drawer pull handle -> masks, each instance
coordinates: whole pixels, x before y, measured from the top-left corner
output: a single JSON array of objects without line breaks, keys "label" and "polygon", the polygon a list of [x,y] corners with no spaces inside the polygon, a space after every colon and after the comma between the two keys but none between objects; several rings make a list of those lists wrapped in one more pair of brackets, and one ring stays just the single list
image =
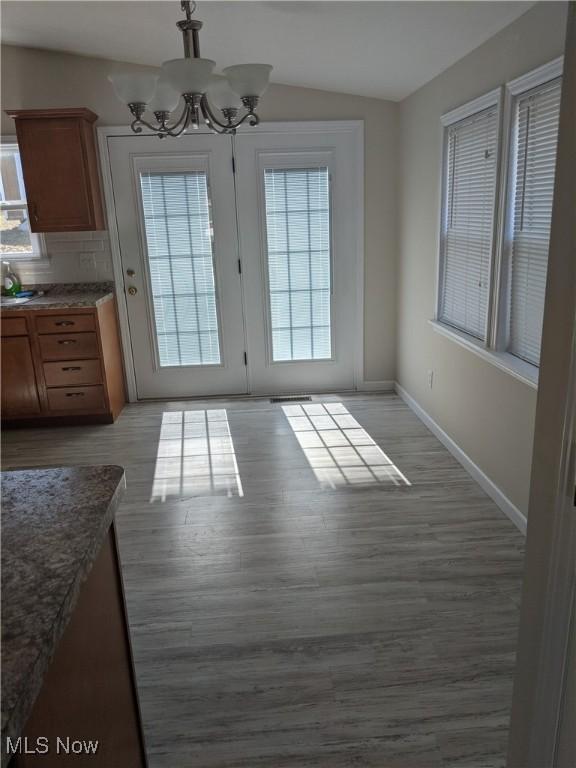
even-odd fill
[{"label": "drawer pull handle", "polygon": [[62,370],[64,372],[77,371],[81,371],[83,367],[79,366],[69,366],[67,367],[63,367]]},{"label": "drawer pull handle", "polygon": [[55,325],[58,326],[71,326],[75,325],[75,322],[73,321],[68,321],[64,320],[66,321],[61,321],[55,322]]},{"label": "drawer pull handle", "polygon": [[63,345],[69,345],[77,343],[75,339],[67,339],[65,340],[60,340],[59,339],[58,344]]},{"label": "drawer pull handle", "polygon": [[72,393],[66,393],[66,397],[82,397],[86,394],[83,392],[76,392]]}]

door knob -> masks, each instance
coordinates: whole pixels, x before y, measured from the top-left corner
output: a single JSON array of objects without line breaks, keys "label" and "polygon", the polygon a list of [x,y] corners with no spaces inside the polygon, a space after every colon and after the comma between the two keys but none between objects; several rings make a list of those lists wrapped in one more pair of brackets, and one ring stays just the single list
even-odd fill
[{"label": "door knob", "polygon": [[134,286],[130,286],[128,289],[128,293],[133,296],[137,294],[137,288]]},{"label": "door knob", "polygon": [[127,275],[127,276],[131,277],[135,276],[135,271],[132,269],[127,269],[126,273]]}]

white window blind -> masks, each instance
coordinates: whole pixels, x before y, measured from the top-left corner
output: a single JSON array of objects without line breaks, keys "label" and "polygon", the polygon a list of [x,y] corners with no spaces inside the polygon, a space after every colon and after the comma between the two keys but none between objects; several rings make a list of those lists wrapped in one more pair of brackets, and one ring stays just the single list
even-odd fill
[{"label": "white window blind", "polygon": [[439,319],[444,322],[480,339],[485,340],[493,234],[497,166],[498,134],[498,111],[496,105],[447,127],[447,138],[444,162],[445,186],[442,239],[439,306]]},{"label": "white window blind", "polygon": [[329,173],[326,167],[308,168],[266,169],[264,173],[265,191],[268,270],[273,361],[324,359],[331,359],[331,274]]},{"label": "white window blind", "polygon": [[508,348],[511,353],[535,365],[539,363],[553,196],[561,88],[561,77],[516,98],[513,145],[512,196],[509,230],[511,234],[509,272],[510,292],[510,319]]},{"label": "white window blind", "polygon": [[213,244],[211,214],[206,173],[202,172],[145,172],[140,175],[145,232],[160,366],[215,365],[221,362],[213,260]]}]

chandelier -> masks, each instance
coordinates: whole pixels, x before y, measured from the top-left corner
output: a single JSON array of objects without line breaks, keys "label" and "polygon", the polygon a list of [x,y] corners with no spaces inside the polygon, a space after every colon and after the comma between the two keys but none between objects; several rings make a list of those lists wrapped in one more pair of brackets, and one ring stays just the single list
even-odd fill
[{"label": "chandelier", "polygon": [[[272,66],[264,64],[244,64],[226,67],[220,77],[213,75],[215,61],[200,58],[199,32],[203,25],[201,21],[191,18],[197,4],[190,0],[181,0],[181,8],[187,17],[176,24],[183,36],[184,57],[163,62],[160,72],[120,72],[109,76],[117,96],[127,105],[134,118],[130,126],[134,133],[141,133],[144,127],[152,131],[161,138],[168,136],[177,137],[184,133],[191,126],[197,129],[202,119],[213,132],[221,134],[232,134],[245,122],[254,127],[260,122],[256,110],[260,98],[266,89]],[[185,104],[179,117],[172,117],[180,102],[181,96]],[[148,109],[154,114],[156,125],[143,117]]]}]

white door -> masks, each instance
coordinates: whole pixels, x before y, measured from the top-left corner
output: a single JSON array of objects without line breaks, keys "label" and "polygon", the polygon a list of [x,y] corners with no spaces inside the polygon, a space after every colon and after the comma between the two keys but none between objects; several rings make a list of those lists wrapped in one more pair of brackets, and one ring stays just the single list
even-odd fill
[{"label": "white door", "polygon": [[110,137],[108,141],[114,200],[125,287],[138,398],[173,398],[200,395],[246,393],[248,388],[246,368],[241,286],[239,269],[231,138],[209,134],[198,134],[162,141],[153,136]]},{"label": "white door", "polygon": [[330,130],[328,125],[306,132],[287,125],[283,131],[267,130],[265,124],[256,131],[237,134],[234,141],[240,248],[243,267],[248,354],[251,388],[254,393],[315,391],[353,388],[356,356],[362,339],[357,311],[358,282],[363,278],[358,266],[359,239],[363,226],[361,176],[363,165],[361,144],[355,131]]},{"label": "white door", "polygon": [[279,124],[228,137],[201,132],[162,141],[153,136],[109,136],[108,151],[138,399],[171,398],[217,394],[304,392],[354,388],[355,363],[361,358],[362,322],[357,313],[357,293],[362,277],[359,257],[363,228],[361,123],[338,129],[327,124],[313,124],[317,128]]}]

